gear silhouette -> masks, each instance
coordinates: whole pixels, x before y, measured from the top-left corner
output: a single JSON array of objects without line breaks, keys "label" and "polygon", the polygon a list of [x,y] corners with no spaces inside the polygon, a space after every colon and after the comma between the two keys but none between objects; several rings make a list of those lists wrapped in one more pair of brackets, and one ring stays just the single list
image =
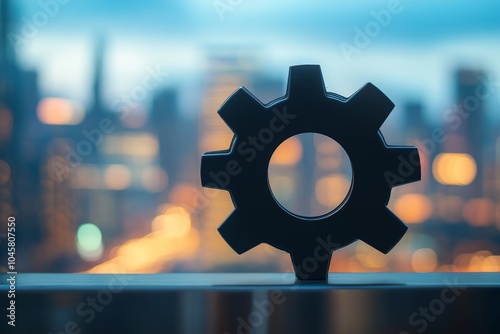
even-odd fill
[{"label": "gear silhouette", "polygon": [[[201,180],[204,187],[229,190],[235,209],[217,229],[225,240],[238,255],[264,242],[290,253],[296,276],[300,280],[326,281],[332,252],[359,239],[383,253],[389,252],[405,234],[407,227],[387,206],[392,187],[420,180],[421,174],[419,154],[415,147],[387,145],[379,129],[395,105],[377,88],[369,83],[347,98],[326,91],[320,67],[316,65],[290,66],[286,95],[265,105],[243,87],[235,91],[223,104],[218,111],[219,115],[235,134],[228,150],[204,153],[201,162]],[[352,168],[352,181],[350,190],[343,202],[333,211],[317,217],[303,217],[288,211],[274,198],[268,182],[268,166],[273,153],[282,142],[295,135],[308,132],[321,134],[333,139],[343,147],[350,160]]]}]

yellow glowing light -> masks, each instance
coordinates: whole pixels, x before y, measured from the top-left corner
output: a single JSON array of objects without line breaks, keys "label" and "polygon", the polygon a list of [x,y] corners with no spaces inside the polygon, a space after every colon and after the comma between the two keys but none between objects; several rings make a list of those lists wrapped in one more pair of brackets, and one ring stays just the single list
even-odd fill
[{"label": "yellow glowing light", "polygon": [[487,257],[483,260],[482,267],[482,271],[489,272],[496,272],[500,271],[500,256],[496,255],[496,256],[491,255]]},{"label": "yellow glowing light", "polygon": [[489,251],[485,250],[481,250],[471,254],[460,254],[459,257],[455,258],[455,263],[459,258],[463,257],[461,271],[476,272],[496,272],[500,270],[500,255],[494,255]]},{"label": "yellow glowing light", "polygon": [[455,258],[454,265],[457,267],[457,271],[474,272],[496,272],[500,271],[500,255],[494,255],[489,251],[485,250],[481,250],[474,253],[467,253],[461,254]]},{"label": "yellow glowing light", "polygon": [[155,166],[147,166],[143,171],[141,175],[141,183],[145,189],[151,192],[158,192],[163,191],[167,187],[168,181],[168,177],[166,172],[162,168]]},{"label": "yellow glowing light", "polygon": [[114,262],[106,262],[94,267],[91,271],[90,269],[89,273],[123,273],[125,272],[123,268],[118,264]]},{"label": "yellow glowing light", "polygon": [[315,187],[315,196],[318,202],[324,206],[330,208],[335,208],[340,205],[347,195],[349,191],[351,183],[349,179],[347,179],[345,175],[341,174],[331,174],[318,180]]},{"label": "yellow glowing light", "polygon": [[146,273],[157,272],[168,269],[172,262],[180,260],[194,256],[199,246],[199,235],[195,229],[191,229],[186,233],[181,235],[175,236],[168,232],[163,230],[153,232],[148,234],[141,238],[129,240],[123,244],[114,248],[111,259],[96,266],[86,271],[90,273]]},{"label": "yellow glowing light", "polygon": [[302,145],[300,141],[297,136],[292,136],[294,137],[289,138],[279,145],[279,146],[274,152],[270,161],[270,165],[281,165],[290,166],[295,165],[299,162],[302,157]]},{"label": "yellow glowing light", "polygon": [[175,213],[189,216],[189,213],[187,209],[176,204],[170,203],[164,203],[160,205],[159,205],[156,210],[157,215],[163,215]]},{"label": "yellow glowing light", "polygon": [[152,222],[152,231],[165,231],[167,236],[178,238],[185,236],[189,232],[191,228],[191,218],[189,212],[185,209],[181,207],[172,205],[162,209],[163,213],[154,218]]},{"label": "yellow glowing light", "polygon": [[474,198],[464,204],[463,211],[464,218],[470,225],[477,226],[487,226],[493,223],[495,216],[495,206],[494,202],[490,199],[484,198]]},{"label": "yellow glowing light", "polygon": [[415,272],[430,272],[434,271],[437,267],[437,256],[434,250],[430,248],[422,248],[415,251],[412,256],[412,267]]},{"label": "yellow glowing light", "polygon": [[473,182],[476,176],[477,168],[474,158],[468,154],[460,153],[441,153],[435,159],[432,168],[433,174],[436,180],[440,183],[446,185],[457,185],[462,186],[467,185]]},{"label": "yellow glowing light", "polygon": [[432,212],[432,202],[427,196],[419,194],[405,194],[397,199],[394,205],[394,213],[405,222],[410,223],[420,223],[424,221],[429,218]]},{"label": "yellow glowing light", "polygon": [[53,125],[70,125],[79,124],[82,120],[84,116],[83,108],[76,102],[60,98],[45,98],[38,103],[37,110],[37,115],[40,122]]},{"label": "yellow glowing light", "polygon": [[129,187],[131,182],[131,175],[130,171],[126,166],[120,165],[110,165],[105,171],[104,176],[105,182],[107,186],[111,189],[116,190],[121,190],[125,189]]},{"label": "yellow glowing light", "polygon": [[118,257],[122,257],[132,264],[136,264],[144,263],[151,260],[150,253],[145,246],[148,245],[140,240],[136,239],[131,242],[127,242],[125,245],[121,246],[118,252]]},{"label": "yellow glowing light", "polygon": [[2,185],[4,184],[10,179],[11,171],[9,164],[5,161],[4,160],[0,160],[0,185]]}]

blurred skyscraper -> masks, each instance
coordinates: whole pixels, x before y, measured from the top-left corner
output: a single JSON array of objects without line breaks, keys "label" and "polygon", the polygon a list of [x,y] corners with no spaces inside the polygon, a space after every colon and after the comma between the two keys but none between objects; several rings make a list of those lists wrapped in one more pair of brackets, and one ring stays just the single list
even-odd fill
[{"label": "blurred skyscraper", "polygon": [[[1,207],[0,214],[2,220],[9,215],[14,215],[18,221],[30,223],[17,224],[16,231],[24,237],[19,240],[19,258],[28,257],[32,250],[32,246],[41,239],[42,229],[42,214],[40,209],[41,191],[42,193],[40,172],[43,168],[42,164],[43,154],[37,147],[40,137],[40,133],[37,127],[36,108],[39,99],[38,84],[38,76],[36,71],[23,69],[18,66],[16,55],[17,51],[9,36],[15,31],[12,1],[2,0],[0,4],[0,203]],[[27,261],[19,261],[19,270],[30,267],[31,263]]]},{"label": "blurred skyscraper", "polygon": [[442,148],[443,152],[456,153],[464,153],[469,155],[473,158],[473,162],[475,166],[475,178],[470,184],[462,187],[461,191],[462,195],[469,198],[476,197],[480,197],[484,195],[484,181],[483,176],[485,167],[484,162],[485,158],[484,154],[486,130],[486,119],[485,100],[482,96],[486,88],[483,83],[485,76],[484,71],[476,69],[462,68],[456,71],[454,75],[455,89],[455,103],[453,108],[447,115],[448,126],[446,130],[448,138],[444,143]]},{"label": "blurred skyscraper", "polygon": [[[258,59],[255,53],[248,50],[228,49],[223,48],[209,50],[206,68],[205,86],[203,94],[199,126],[199,155],[211,151],[224,150],[228,149],[232,140],[233,133],[216,112],[224,101],[240,86],[244,86],[251,91],[264,100],[283,96],[283,86],[275,79],[257,74],[259,70]],[[269,254],[265,255],[265,247],[258,247],[244,255],[251,262],[241,267],[241,258],[234,252],[229,247],[218,233],[217,228],[234,209],[228,191],[208,190],[212,194],[217,192],[215,196],[207,196],[207,204],[202,213],[200,231],[203,242],[200,249],[200,263],[206,269],[224,266],[236,270],[243,268],[250,271],[253,263],[259,263],[263,265],[270,262]],[[258,86],[254,84],[254,78],[258,82]]]},{"label": "blurred skyscraper", "polygon": [[439,148],[439,143],[436,143],[432,138],[430,125],[425,115],[423,104],[419,101],[408,101],[403,106],[403,120],[401,129],[405,137],[405,144],[417,146],[419,150],[422,177],[420,182],[409,184],[404,187],[406,192],[415,191],[426,194],[430,191],[433,184],[430,172],[430,163],[434,157],[438,154]]},{"label": "blurred skyscraper", "polygon": [[168,190],[171,190],[174,186],[186,178],[182,170],[188,167],[187,162],[184,157],[196,148],[191,145],[193,136],[197,137],[193,128],[190,132],[189,126],[183,118],[180,112],[178,101],[178,91],[175,89],[163,89],[155,94],[152,104],[150,115],[150,126],[158,138],[159,150],[159,166],[167,173],[169,182]]}]

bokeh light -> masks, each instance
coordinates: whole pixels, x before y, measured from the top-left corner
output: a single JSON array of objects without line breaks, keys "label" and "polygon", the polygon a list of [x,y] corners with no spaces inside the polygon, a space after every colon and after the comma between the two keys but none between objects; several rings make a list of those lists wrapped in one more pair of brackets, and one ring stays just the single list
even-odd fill
[{"label": "bokeh light", "polygon": [[462,153],[441,153],[435,159],[432,168],[435,179],[440,183],[446,185],[454,185],[463,186],[468,185],[473,182],[476,176],[477,168],[475,160],[471,155]]},{"label": "bokeh light", "polygon": [[113,247],[110,252],[110,259],[93,267],[85,272],[92,273],[149,273],[163,271],[167,270],[173,261],[178,261],[192,257],[199,248],[199,236],[198,231],[191,226],[191,216],[188,210],[178,205],[170,203],[166,203],[159,206],[157,210],[157,215],[150,224],[153,231],[140,238],[133,238],[126,241],[123,244]]},{"label": "bokeh light", "polygon": [[349,191],[351,185],[351,181],[343,174],[331,174],[318,180],[315,187],[315,194],[317,201],[325,207],[329,208],[328,211],[332,210],[339,206],[346,197]]},{"label": "bokeh light", "polygon": [[294,165],[298,163],[302,157],[303,151],[302,145],[300,141],[298,136],[294,136],[289,138],[279,145],[277,149],[274,152],[270,161],[270,166],[277,165]]},{"label": "bokeh light", "polygon": [[79,124],[83,120],[84,114],[83,107],[79,103],[60,98],[44,98],[39,103],[37,109],[37,115],[40,122],[53,125],[72,125]]},{"label": "bokeh light", "polygon": [[153,192],[160,192],[166,189],[168,182],[168,176],[166,172],[161,167],[155,166],[148,166],[141,172],[141,183],[146,190]]},{"label": "bokeh light", "polygon": [[152,231],[162,231],[167,233],[174,237],[181,237],[187,234],[191,227],[191,218],[189,212],[185,209],[179,206],[171,205],[165,205],[160,210],[162,213],[155,217],[152,222]]},{"label": "bokeh light", "polygon": [[125,189],[129,187],[131,183],[131,173],[128,167],[122,165],[114,164],[106,168],[104,175],[104,179],[106,184],[110,189],[117,190],[121,190]]},{"label": "bokeh light", "polygon": [[412,267],[415,272],[430,272],[434,271],[437,267],[437,257],[436,253],[433,249],[429,248],[422,248],[415,251],[412,256],[411,260],[412,264]]},{"label": "bokeh light", "polygon": [[415,223],[421,223],[430,217],[432,210],[432,203],[430,199],[425,195],[419,194],[410,194],[412,193],[403,195],[396,200],[394,206],[394,213],[401,219],[405,222],[410,224]]},{"label": "bokeh light", "polygon": [[76,240],[77,250],[82,259],[89,261],[96,261],[102,256],[103,252],[102,234],[100,228],[94,224],[90,223],[86,223],[79,226],[76,235]]}]

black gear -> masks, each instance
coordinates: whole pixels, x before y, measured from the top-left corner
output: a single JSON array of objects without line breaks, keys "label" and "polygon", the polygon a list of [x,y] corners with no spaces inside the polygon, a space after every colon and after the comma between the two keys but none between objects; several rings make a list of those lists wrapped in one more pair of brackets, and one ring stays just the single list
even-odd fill
[{"label": "black gear", "polygon": [[[361,239],[383,253],[389,252],[406,232],[407,226],[387,208],[392,187],[420,180],[420,160],[416,147],[388,146],[379,129],[395,105],[378,89],[369,82],[349,98],[326,92],[320,67],[316,65],[290,66],[287,92],[285,96],[264,105],[243,87],[234,92],[219,109],[218,113],[235,134],[229,150],[204,153],[201,163],[201,179],[203,186],[226,190],[230,192],[235,209],[217,229],[225,240],[239,255],[263,242],[290,253],[297,278],[301,280],[326,280],[332,251]],[[307,218],[292,213],[282,207],[273,196],[268,181],[268,166],[273,153],[282,142],[295,135],[308,132],[322,134],[335,140],[344,148],[351,162],[353,176],[350,190],[343,203],[333,211],[317,217]],[[258,136],[263,140],[250,151],[251,140]]]}]

